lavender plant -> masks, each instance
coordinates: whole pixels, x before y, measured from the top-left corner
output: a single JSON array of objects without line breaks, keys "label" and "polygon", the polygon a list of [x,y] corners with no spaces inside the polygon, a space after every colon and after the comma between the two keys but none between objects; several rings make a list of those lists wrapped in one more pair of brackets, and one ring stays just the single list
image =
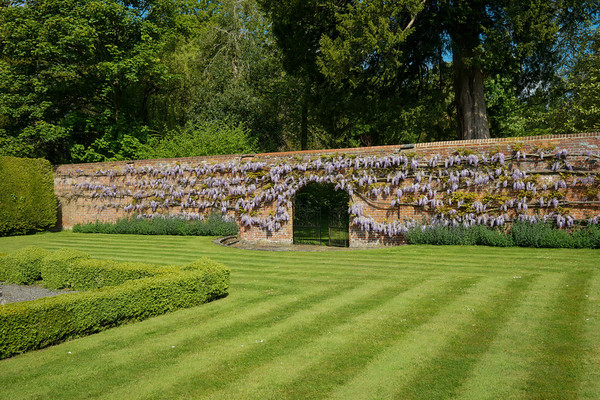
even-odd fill
[{"label": "lavender plant", "polygon": [[156,235],[208,236],[223,236],[234,235],[238,233],[238,226],[232,219],[217,213],[212,213],[206,218],[201,215],[190,216],[189,214],[185,216],[152,216],[138,215],[120,219],[113,223],[109,222],[98,222],[83,224],[78,224],[73,227],[73,232],[86,233],[127,234]]}]

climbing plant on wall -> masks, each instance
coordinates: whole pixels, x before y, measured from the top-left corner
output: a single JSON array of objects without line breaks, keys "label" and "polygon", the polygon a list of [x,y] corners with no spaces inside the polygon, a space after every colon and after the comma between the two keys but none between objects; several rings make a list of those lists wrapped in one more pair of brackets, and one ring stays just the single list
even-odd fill
[{"label": "climbing plant on wall", "polygon": [[[468,149],[458,149],[446,156],[403,152],[384,156],[365,156],[350,154],[338,154],[288,158],[271,164],[264,161],[230,161],[221,163],[181,164],[161,166],[129,166],[121,170],[98,170],[90,177],[80,170],[69,171],[65,176],[77,179],[72,185],[71,198],[86,197],[96,199],[99,211],[112,208],[150,218],[157,215],[170,214],[182,215],[189,219],[200,219],[212,209],[236,218],[242,226],[259,228],[267,232],[279,231],[289,220],[292,201],[298,190],[312,182],[335,184],[335,189],[347,191],[354,200],[348,210],[353,225],[362,231],[393,237],[405,232],[417,223],[462,226],[481,225],[500,226],[512,221],[553,221],[558,227],[568,228],[578,224],[599,224],[600,217],[597,213],[578,217],[573,211],[578,207],[600,205],[600,172],[597,168],[600,155],[589,151],[570,155],[568,150],[546,146],[538,147],[517,143],[507,152],[499,148],[478,152]],[[423,220],[397,218],[390,221],[377,220],[369,215],[364,206],[393,211],[408,207],[422,211]]]}]

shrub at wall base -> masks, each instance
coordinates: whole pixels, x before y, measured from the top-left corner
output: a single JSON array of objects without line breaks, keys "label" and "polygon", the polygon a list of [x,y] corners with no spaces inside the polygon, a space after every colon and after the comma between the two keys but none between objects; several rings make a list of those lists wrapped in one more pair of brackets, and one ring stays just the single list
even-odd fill
[{"label": "shrub at wall base", "polygon": [[56,210],[57,202],[54,192],[54,178],[52,168],[49,162],[43,159],[28,159],[0,156],[0,236],[29,233],[48,229],[54,227],[56,223]]}]

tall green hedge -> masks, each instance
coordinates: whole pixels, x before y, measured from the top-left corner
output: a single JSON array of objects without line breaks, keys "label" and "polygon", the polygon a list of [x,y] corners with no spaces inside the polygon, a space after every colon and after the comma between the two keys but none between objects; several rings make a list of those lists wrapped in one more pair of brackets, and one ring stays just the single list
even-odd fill
[{"label": "tall green hedge", "polygon": [[52,228],[56,223],[56,208],[57,202],[54,192],[54,180],[51,164],[45,159],[29,159],[0,156],[0,236],[31,233]]}]

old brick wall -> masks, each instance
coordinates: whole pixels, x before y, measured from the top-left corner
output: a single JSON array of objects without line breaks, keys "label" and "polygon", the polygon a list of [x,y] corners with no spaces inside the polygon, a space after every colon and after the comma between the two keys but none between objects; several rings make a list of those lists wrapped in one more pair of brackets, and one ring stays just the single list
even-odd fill
[{"label": "old brick wall", "polygon": [[[510,220],[532,216],[585,221],[600,214],[599,186],[600,133],[459,141],[361,148],[204,157],[63,165],[55,167],[55,191],[59,200],[59,223],[65,229],[81,222],[110,221],[133,214],[182,214],[195,218],[214,209],[235,217],[241,226],[240,236],[248,240],[265,240],[287,243],[292,241],[293,194],[310,181],[333,182],[351,193],[353,207],[362,211],[351,216],[350,246],[370,246],[402,243],[402,225],[411,220],[426,221],[436,218],[459,224],[477,218]],[[477,209],[483,201],[487,209]]]}]

